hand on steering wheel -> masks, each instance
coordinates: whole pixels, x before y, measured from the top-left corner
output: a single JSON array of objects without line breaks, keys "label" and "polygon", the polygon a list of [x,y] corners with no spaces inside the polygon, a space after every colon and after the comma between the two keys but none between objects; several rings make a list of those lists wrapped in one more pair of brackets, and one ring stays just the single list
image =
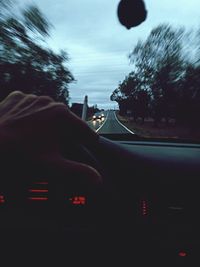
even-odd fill
[{"label": "hand on steering wheel", "polygon": [[56,102],[48,96],[38,96],[30,94],[25,94],[19,91],[16,91],[8,95],[6,99],[0,103],[0,146],[2,158],[5,154],[9,155],[10,165],[12,165],[12,161],[19,160],[21,157],[26,158],[26,162],[30,163],[34,162],[34,164],[43,168],[47,168],[52,173],[65,178],[69,186],[96,186],[101,183],[101,176],[95,169],[90,166],[63,158],[61,154],[62,147],[66,140],[70,144],[72,141],[82,145],[95,143],[98,139],[98,135],[93,131],[80,119],[69,110],[66,105]]}]

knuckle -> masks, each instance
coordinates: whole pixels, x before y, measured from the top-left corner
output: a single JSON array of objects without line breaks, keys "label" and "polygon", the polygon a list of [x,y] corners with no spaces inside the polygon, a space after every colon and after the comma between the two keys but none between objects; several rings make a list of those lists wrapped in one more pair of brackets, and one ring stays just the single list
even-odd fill
[{"label": "knuckle", "polygon": [[38,97],[39,101],[55,102],[54,101],[50,96],[49,96],[40,96]]},{"label": "knuckle", "polygon": [[54,103],[54,101],[51,97],[47,96],[38,96],[37,101],[36,99],[37,105],[41,107],[41,106],[45,107],[44,106],[48,107]]},{"label": "knuckle", "polygon": [[24,101],[26,104],[34,102],[36,99],[37,101],[37,96],[32,94],[29,94],[25,96]]},{"label": "knuckle", "polygon": [[11,97],[22,97],[26,95],[22,92],[20,91],[19,91],[14,91],[8,95]]},{"label": "knuckle", "polygon": [[27,97],[30,98],[36,98],[38,97],[34,94],[28,94]]}]

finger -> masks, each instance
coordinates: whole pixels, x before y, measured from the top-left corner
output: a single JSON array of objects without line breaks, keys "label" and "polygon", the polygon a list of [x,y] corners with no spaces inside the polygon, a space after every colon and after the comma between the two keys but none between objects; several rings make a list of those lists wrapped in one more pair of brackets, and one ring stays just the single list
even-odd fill
[{"label": "finger", "polygon": [[60,140],[61,144],[73,141],[78,142],[82,144],[90,144],[94,143],[98,140],[99,136],[83,121],[69,110],[64,104],[60,103],[52,102],[46,103],[46,105],[41,105],[42,102],[39,97],[34,103],[34,105],[29,111],[21,113],[18,116],[17,124],[23,127],[27,122],[27,121],[33,125],[37,124],[40,128],[40,138],[44,132],[45,134],[49,131],[50,134],[49,137],[55,137]]},{"label": "finger", "polygon": [[[10,94],[0,105],[4,111],[7,121],[8,119],[8,113],[15,116],[11,116],[12,123],[16,123],[15,122],[23,128],[23,124],[24,125],[28,123],[34,126],[34,122],[39,123],[43,127],[46,125],[48,129],[52,126],[52,134],[56,132],[56,136],[60,139],[62,143],[65,141],[67,136],[71,138],[71,140],[85,144],[85,143],[89,144],[98,140],[98,135],[94,131],[89,128],[89,126],[78,117],[69,110],[66,105],[56,102],[49,97],[45,96],[26,95],[17,91]],[[3,115],[0,120],[3,121]]]},{"label": "finger", "polygon": [[34,102],[36,101],[38,97],[35,95],[29,94],[31,95],[25,95],[24,98],[23,98],[16,103],[14,104],[13,102],[13,108],[11,108],[11,110],[5,115],[8,116],[12,115],[16,116],[19,115],[19,114],[24,112],[28,109],[33,106]]},{"label": "finger", "polygon": [[20,91],[15,91],[13,92],[6,97],[0,104],[0,109],[1,117],[6,113],[10,111],[10,110],[14,108],[13,107],[23,99],[25,98],[25,94]]},{"label": "finger", "polygon": [[61,132],[63,135],[63,137],[69,136],[83,144],[89,144],[97,142],[98,138],[99,138],[98,134],[91,129],[87,124],[87,123],[82,120],[68,109],[67,107],[63,105],[64,106],[58,106],[57,108],[57,112],[54,114],[57,114],[57,118],[59,125],[61,128]]},{"label": "finger", "polygon": [[11,111],[15,116],[21,116],[19,115],[25,116],[29,116],[29,115],[39,111],[42,109],[44,109],[49,106],[50,103],[55,103],[53,99],[47,96],[39,96],[33,95],[29,94],[31,95],[26,95],[26,97],[19,102]]}]

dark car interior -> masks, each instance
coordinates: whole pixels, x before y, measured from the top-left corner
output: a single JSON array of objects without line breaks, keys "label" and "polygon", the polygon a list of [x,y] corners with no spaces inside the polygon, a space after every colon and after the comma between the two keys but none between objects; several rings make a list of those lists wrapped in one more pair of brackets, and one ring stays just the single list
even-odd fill
[{"label": "dark car interior", "polygon": [[[97,142],[90,145],[83,145],[71,140],[63,147],[63,156],[68,159],[87,164],[98,170],[102,177],[102,185],[87,188],[81,185],[72,188],[68,186],[67,180],[45,168],[27,162],[26,155],[23,155],[23,161],[11,161],[12,165],[5,164],[12,155],[0,155],[1,165],[0,194],[0,265],[5,266],[93,266],[186,266],[200,266],[200,217],[199,213],[200,197],[199,189],[200,169],[200,144],[184,140],[145,139],[134,134],[101,134]],[[145,20],[147,15],[143,2],[137,1],[139,16],[134,8],[135,15],[129,12],[127,17],[124,8],[124,1],[122,0],[118,8],[119,21],[128,29],[137,26]]]},{"label": "dark car interior", "polygon": [[[118,136],[118,141],[110,140],[111,136],[101,136],[96,146],[86,147],[74,145],[71,150],[64,151],[66,157],[94,166],[103,175],[103,182],[102,186],[92,190],[84,190],[70,191],[63,180],[53,179],[50,173],[36,176],[27,182],[22,181],[11,187],[10,182],[1,185],[0,207],[1,217],[0,225],[1,229],[1,246],[8,258],[16,253],[17,257],[34,261],[41,257],[46,263],[54,257],[58,261],[89,264],[110,266],[118,263],[142,266],[149,264],[156,266],[192,266],[198,262],[199,252],[199,190],[198,186],[200,173],[200,148],[198,144],[138,140],[134,141],[134,135],[125,138]],[[26,251],[21,255],[18,251]]]}]

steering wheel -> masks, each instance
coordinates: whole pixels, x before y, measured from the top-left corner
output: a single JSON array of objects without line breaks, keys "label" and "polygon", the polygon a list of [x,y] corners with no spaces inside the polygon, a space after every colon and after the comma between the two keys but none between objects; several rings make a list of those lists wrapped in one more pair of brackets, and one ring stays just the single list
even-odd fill
[{"label": "steering wheel", "polygon": [[[114,172],[109,166],[110,159],[118,160],[117,164],[119,165],[119,161],[123,151],[118,146],[104,138],[100,137],[96,144],[91,147],[77,144],[72,144],[63,149],[63,156],[69,159],[87,164],[97,169],[102,176],[103,182],[101,186],[90,191],[84,193],[89,195],[80,195],[86,197],[87,205],[74,205],[70,203],[66,204],[68,188],[65,188],[65,184],[60,181],[55,180],[54,184],[49,183],[49,192],[51,199],[49,206],[44,203],[28,203],[20,209],[20,205],[24,202],[24,192],[30,184],[26,183],[23,186],[21,182],[14,190],[19,192],[18,197],[21,193],[21,198],[17,200],[17,208],[12,210],[10,218],[7,215],[7,219],[17,228],[8,226],[1,229],[3,241],[8,242],[9,252],[11,248],[9,246],[13,247],[13,251],[24,251],[33,258],[32,254],[35,250],[44,252],[42,256],[46,255],[45,260],[50,259],[52,255],[56,255],[58,260],[60,258],[59,254],[64,250],[62,257],[67,254],[67,263],[72,256],[73,261],[77,260],[77,254],[84,256],[88,259],[92,257],[99,257],[99,252],[101,251],[100,259],[105,260],[107,251],[109,251],[108,256],[111,260],[112,256],[109,250],[110,246],[116,246],[115,251],[119,249],[126,235],[124,225],[126,220],[124,207],[121,203],[119,194],[120,184],[116,178],[119,168]],[[44,174],[35,180],[38,182],[48,182]],[[22,245],[16,245],[19,238]]]}]

